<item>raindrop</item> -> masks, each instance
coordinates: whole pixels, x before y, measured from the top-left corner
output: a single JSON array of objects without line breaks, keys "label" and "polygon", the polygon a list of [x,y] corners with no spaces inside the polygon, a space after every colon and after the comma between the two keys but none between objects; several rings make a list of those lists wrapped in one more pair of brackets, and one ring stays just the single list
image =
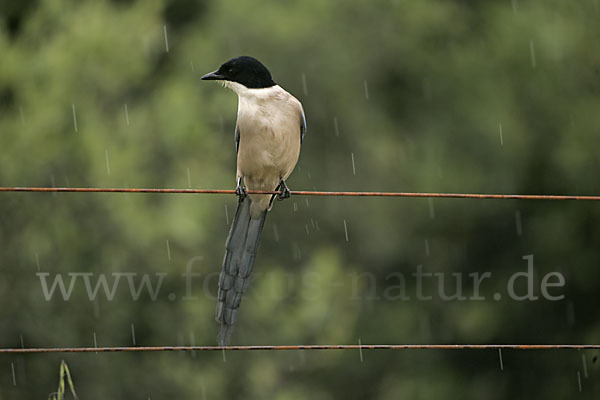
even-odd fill
[{"label": "raindrop", "polygon": [[293,252],[292,251],[294,261],[300,261],[302,257],[301,250],[297,242],[294,241],[292,244],[292,248]]},{"label": "raindrop", "polygon": [[195,73],[195,69],[194,66],[193,61],[190,61],[191,68],[193,73]]},{"label": "raindrop", "polygon": [[300,365],[303,365],[305,362],[306,357],[305,352],[305,350],[301,350],[298,352],[299,360]]},{"label": "raindrop", "polygon": [[275,242],[279,242],[279,235],[277,225],[273,224],[273,232],[275,240]]},{"label": "raindrop", "polygon": [[[94,347],[97,348],[98,348],[97,341],[97,336],[95,330],[93,333]],[[98,352],[95,353],[98,354]]]},{"label": "raindrop", "polygon": [[498,348],[499,358],[500,368],[502,372],[503,370],[503,360],[502,355],[501,348]]},{"label": "raindrop", "polygon": [[72,111],[73,115],[74,127],[75,132],[78,132],[78,127],[76,113],[75,106],[76,105],[72,104]]},{"label": "raindrop", "polygon": [[435,219],[435,212],[433,200],[432,198],[428,198],[429,214],[431,219]]},{"label": "raindrop", "polygon": [[20,338],[21,348],[24,348],[24,341],[23,336],[24,335],[20,334]]},{"label": "raindrop", "polygon": [[352,165],[353,175],[356,175],[355,161],[354,154],[352,151],[351,155]]},{"label": "raindrop", "polygon": [[520,210],[518,210],[515,212],[515,216],[516,230],[518,236],[522,236],[522,222]]},{"label": "raindrop", "polygon": [[14,364],[15,363],[11,362],[11,366],[12,374],[13,385],[16,386],[17,384],[16,380],[16,376]]},{"label": "raindrop", "polygon": [[320,230],[319,225],[317,220],[315,220],[315,227],[318,232]]},{"label": "raindrop", "polygon": [[165,44],[166,51],[168,54],[169,50],[168,40],[167,33],[167,28],[165,24],[163,27],[164,32]]},{"label": "raindrop", "polygon": [[309,201],[307,197],[305,200],[306,206],[307,208],[311,207],[309,205]]},{"label": "raindrop", "polygon": [[363,358],[362,345],[361,340],[362,339],[358,338],[359,352],[360,362],[362,363],[364,361]]},{"label": "raindrop", "polygon": [[[52,174],[50,178],[51,178],[51,183],[52,187],[56,187],[56,184],[54,175]],[[53,192],[52,195],[53,197],[57,197],[57,192]]]},{"label": "raindrop", "polygon": [[171,260],[171,254],[169,240],[166,240],[166,244],[168,260]]},{"label": "raindrop", "polygon": [[582,392],[582,388],[581,375],[579,371],[577,371],[577,375],[578,387],[579,392]]},{"label": "raindrop", "polygon": [[334,128],[335,136],[339,137],[339,127],[337,117],[334,117],[333,121],[334,123]]},{"label": "raindrop", "polygon": [[128,113],[128,108],[127,104],[124,104],[124,106],[126,121],[126,122],[129,127],[130,123]]},{"label": "raindrop", "polygon": [[192,187],[191,182],[191,173],[189,168],[187,168],[187,176],[188,184],[188,188],[191,188]]},{"label": "raindrop", "polygon": [[296,202],[293,202],[293,211],[296,212],[298,211],[298,206]]},{"label": "raindrop", "polygon": [[512,10],[514,14],[517,14],[518,8],[518,0],[511,0]]},{"label": "raindrop", "polygon": [[109,175],[111,174],[109,160],[108,150],[106,148],[105,151],[105,157],[106,161],[107,173]]},{"label": "raindrop", "polygon": [[531,65],[534,70],[536,67],[536,61],[535,48],[533,40],[530,40],[529,45],[530,51]]},{"label": "raindrop", "polygon": [[368,102],[369,98],[369,92],[367,80],[364,80],[363,85],[364,83],[364,87],[365,97]]},{"label": "raindrop", "polygon": [[201,387],[202,399],[205,400],[207,399],[206,392],[206,388],[204,383],[202,380]]},{"label": "raindrop", "polygon": [[302,77],[303,92],[306,97],[308,94],[307,82],[305,73],[302,73],[301,77]]},{"label": "raindrop", "polygon": [[133,323],[131,323],[131,330],[132,342],[135,347],[136,345],[136,339],[135,332],[135,328]]},{"label": "raindrop", "polygon": [[223,207],[225,208],[226,224],[228,227],[229,225],[229,221],[228,206],[226,205]]},{"label": "raindrop", "polygon": [[[194,331],[191,331],[190,334],[190,344],[191,346],[195,346],[195,335]],[[195,358],[196,356],[196,351],[192,350],[191,353],[192,357]]]},{"label": "raindrop", "polygon": [[226,358],[225,349],[222,349],[222,356],[223,362],[226,362]]},{"label": "raindrop", "polygon": [[426,256],[430,256],[430,250],[429,243],[428,239],[425,239],[425,250]]},{"label": "raindrop", "polygon": [[305,224],[305,228],[307,236],[310,235],[308,224]]},{"label": "raindrop", "polygon": [[345,234],[345,238],[346,242],[349,242],[349,239],[347,225],[347,221],[344,219],[343,221]]},{"label": "raindrop", "polygon": [[499,123],[499,127],[500,141],[502,147],[503,145],[503,134],[502,125],[503,124]]},{"label": "raindrop", "polygon": [[587,363],[587,359],[585,354],[582,354],[582,365],[584,378],[588,379],[587,378],[589,377],[588,372]]}]

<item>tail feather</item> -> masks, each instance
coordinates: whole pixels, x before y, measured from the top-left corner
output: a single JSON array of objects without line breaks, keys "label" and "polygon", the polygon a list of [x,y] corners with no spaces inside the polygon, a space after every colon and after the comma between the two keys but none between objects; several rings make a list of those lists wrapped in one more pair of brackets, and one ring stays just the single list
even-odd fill
[{"label": "tail feather", "polygon": [[219,346],[226,346],[230,341],[233,329],[233,325],[237,319],[237,315],[240,303],[249,283],[249,278],[251,273],[266,215],[266,209],[256,218],[252,218],[250,213],[251,199],[246,197],[238,206],[226,244],[226,249],[219,284],[216,319],[220,324],[220,331],[218,337]]}]

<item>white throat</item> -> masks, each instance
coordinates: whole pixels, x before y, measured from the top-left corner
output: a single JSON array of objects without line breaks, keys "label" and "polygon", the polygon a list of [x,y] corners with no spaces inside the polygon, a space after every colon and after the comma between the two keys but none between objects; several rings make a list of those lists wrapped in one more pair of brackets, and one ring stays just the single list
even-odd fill
[{"label": "white throat", "polygon": [[221,82],[223,86],[232,90],[238,94],[239,95],[246,92],[250,90],[245,86],[239,83],[231,81],[223,80],[219,82]]},{"label": "white throat", "polygon": [[241,98],[268,98],[281,91],[281,88],[277,85],[272,86],[267,88],[248,88],[240,83],[229,81],[223,81],[225,80],[219,82],[221,82],[223,86],[232,90]]}]

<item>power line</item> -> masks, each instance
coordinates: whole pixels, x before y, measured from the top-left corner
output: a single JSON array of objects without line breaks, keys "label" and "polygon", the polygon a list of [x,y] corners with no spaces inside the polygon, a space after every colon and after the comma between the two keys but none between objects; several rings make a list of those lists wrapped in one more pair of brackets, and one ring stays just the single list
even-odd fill
[{"label": "power line", "polygon": [[177,351],[279,351],[302,350],[491,350],[505,349],[520,350],[600,350],[600,344],[471,344],[352,344],[350,345],[268,345],[246,346],[158,346],[136,347],[132,346],[118,347],[68,347],[46,348],[8,348],[0,349],[0,353],[14,353],[18,354],[31,353],[86,353],[109,352],[154,352]]},{"label": "power line", "polygon": [[[397,197],[420,198],[459,198],[482,199],[502,199],[525,200],[569,200],[600,201],[600,196],[586,195],[562,195],[488,194],[443,193],[393,192],[346,191],[291,191],[291,195],[326,196],[374,197]],[[80,188],[50,187],[0,187],[0,192],[78,192],[113,193],[158,193],[181,194],[235,194],[235,190],[195,189],[174,189],[152,188]],[[248,194],[278,194],[281,192],[273,191],[266,191],[248,190]]]}]

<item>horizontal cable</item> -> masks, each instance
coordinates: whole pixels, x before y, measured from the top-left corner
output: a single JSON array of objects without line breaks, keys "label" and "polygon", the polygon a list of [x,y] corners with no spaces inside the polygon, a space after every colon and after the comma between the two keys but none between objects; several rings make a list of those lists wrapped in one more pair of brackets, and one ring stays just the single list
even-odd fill
[{"label": "horizontal cable", "polygon": [[[404,192],[390,192],[326,191],[291,191],[291,195],[328,196],[359,196],[382,197],[438,198],[460,198],[483,199],[509,199],[532,200],[577,200],[600,201],[600,196],[562,195],[532,195],[510,194],[474,194],[452,193],[426,193]],[[76,188],[54,187],[0,187],[0,192],[90,192],[113,193],[159,193],[182,194],[235,194],[235,190],[193,189],[172,189],[150,188]],[[278,194],[281,192],[273,191],[268,191],[248,190],[247,194]]]},{"label": "horizontal cable", "polygon": [[123,347],[69,347],[47,348],[8,348],[0,349],[0,353],[80,353],[113,352],[153,352],[176,351],[244,351],[271,350],[277,351],[294,350],[474,350],[497,349],[532,350],[600,350],[600,344],[531,344],[527,345],[523,344],[405,344],[353,344],[351,345],[269,345],[247,346],[157,346],[139,347],[135,346]]}]

